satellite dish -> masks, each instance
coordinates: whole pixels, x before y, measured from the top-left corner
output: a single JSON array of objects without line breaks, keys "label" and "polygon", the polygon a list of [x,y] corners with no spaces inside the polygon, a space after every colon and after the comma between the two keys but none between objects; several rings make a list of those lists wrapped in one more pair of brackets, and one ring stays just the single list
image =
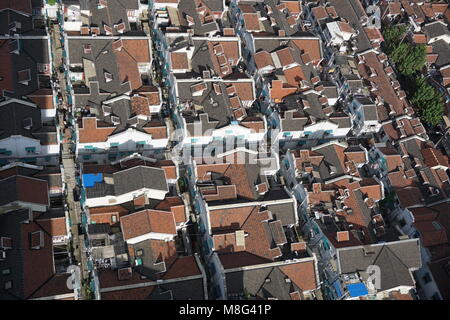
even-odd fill
[{"label": "satellite dish", "polygon": [[367,25],[367,27],[374,27],[380,29],[381,29],[381,20],[379,16],[373,15],[371,17],[370,15]]},{"label": "satellite dish", "polygon": [[380,6],[373,5],[371,5],[367,7],[366,12],[369,15],[378,15],[376,16],[381,17],[381,11],[379,7]]},{"label": "satellite dish", "polygon": [[379,7],[375,5],[370,5],[366,10],[367,13],[369,17],[366,26],[369,27],[381,28],[381,11]]}]

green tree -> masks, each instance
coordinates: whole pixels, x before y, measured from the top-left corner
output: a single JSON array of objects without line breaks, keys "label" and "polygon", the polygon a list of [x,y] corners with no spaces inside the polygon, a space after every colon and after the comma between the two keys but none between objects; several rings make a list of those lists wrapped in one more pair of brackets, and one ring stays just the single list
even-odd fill
[{"label": "green tree", "polygon": [[385,46],[387,50],[387,54],[390,54],[397,46],[400,43],[404,36],[407,30],[406,26],[393,26],[395,27],[391,27],[384,29],[383,34]]},{"label": "green tree", "polygon": [[426,62],[426,50],[424,45],[413,45],[406,43],[402,43],[397,45],[391,54],[391,59],[394,61],[399,72],[406,76],[410,76],[421,70],[424,66]]},{"label": "green tree", "polygon": [[411,97],[410,101],[413,106],[415,110],[420,116],[421,119],[432,125],[437,125],[442,119],[443,114],[444,110],[444,100],[441,94],[433,87],[428,83],[426,78],[420,77],[412,80],[411,85]]}]

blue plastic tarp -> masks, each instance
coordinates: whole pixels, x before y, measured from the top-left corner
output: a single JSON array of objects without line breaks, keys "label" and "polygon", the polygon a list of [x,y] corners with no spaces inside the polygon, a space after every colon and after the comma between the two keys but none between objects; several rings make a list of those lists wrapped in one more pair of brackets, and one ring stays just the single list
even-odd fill
[{"label": "blue plastic tarp", "polygon": [[347,288],[351,297],[356,297],[363,296],[368,294],[368,292],[367,288],[364,283],[360,282],[357,283],[349,284],[348,283]]},{"label": "blue plastic tarp", "polygon": [[336,292],[338,298],[340,298],[342,295],[341,288],[340,290],[340,285],[339,281],[335,281],[333,284],[333,286]]},{"label": "blue plastic tarp", "polygon": [[94,187],[94,186],[96,182],[101,182],[103,181],[103,177],[102,173],[97,173],[99,174],[85,174],[81,175],[83,176],[82,182],[83,180],[83,185],[85,188],[89,188]]}]

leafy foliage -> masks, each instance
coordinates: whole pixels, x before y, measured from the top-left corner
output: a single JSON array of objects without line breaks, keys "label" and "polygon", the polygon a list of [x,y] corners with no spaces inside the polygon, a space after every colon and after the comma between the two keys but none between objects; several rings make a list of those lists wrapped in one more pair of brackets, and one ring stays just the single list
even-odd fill
[{"label": "leafy foliage", "polygon": [[396,64],[398,71],[407,76],[412,75],[421,70],[424,66],[426,62],[426,51],[424,45],[411,45],[407,43],[401,43],[395,47],[391,54],[391,58]]},{"label": "leafy foliage", "polygon": [[414,107],[415,111],[420,115],[421,119],[432,125],[438,124],[442,119],[443,114],[444,110],[444,103],[443,98],[439,92],[427,82],[427,79],[423,77],[412,79],[411,84],[411,96],[410,101]]},{"label": "leafy foliage", "polygon": [[394,26],[383,29],[384,44],[386,52],[394,63],[399,74],[399,80],[408,93],[409,100],[422,120],[432,125],[438,124],[442,119],[444,108],[444,102],[440,93],[428,83],[426,78],[422,77],[419,73],[424,67],[426,63],[426,47],[423,45],[416,45],[403,41],[407,31],[406,26]]},{"label": "leafy foliage", "polygon": [[407,27],[403,25],[401,26],[395,26],[384,29],[383,34],[386,52],[396,64],[398,71],[404,75],[408,76],[412,75],[423,68],[426,62],[426,50],[424,45],[414,45],[403,41],[406,35]]},{"label": "leafy foliage", "polygon": [[405,34],[407,30],[406,26],[393,26],[395,27],[391,27],[384,29],[383,34],[384,39],[386,48],[387,48],[387,54],[391,54],[391,53],[400,42]]}]

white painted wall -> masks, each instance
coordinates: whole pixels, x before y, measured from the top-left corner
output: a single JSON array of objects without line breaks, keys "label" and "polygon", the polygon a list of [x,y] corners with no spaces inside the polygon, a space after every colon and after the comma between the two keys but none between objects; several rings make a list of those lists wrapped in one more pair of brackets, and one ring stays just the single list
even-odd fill
[{"label": "white painted wall", "polygon": [[135,195],[140,195],[145,194],[149,197],[147,198],[162,200],[164,199],[167,192],[159,190],[151,189],[147,188],[143,188],[138,190],[121,195],[117,196],[105,196],[97,198],[86,198],[86,205],[89,207],[95,207],[113,205],[121,204],[126,202],[131,201],[135,198]]}]

